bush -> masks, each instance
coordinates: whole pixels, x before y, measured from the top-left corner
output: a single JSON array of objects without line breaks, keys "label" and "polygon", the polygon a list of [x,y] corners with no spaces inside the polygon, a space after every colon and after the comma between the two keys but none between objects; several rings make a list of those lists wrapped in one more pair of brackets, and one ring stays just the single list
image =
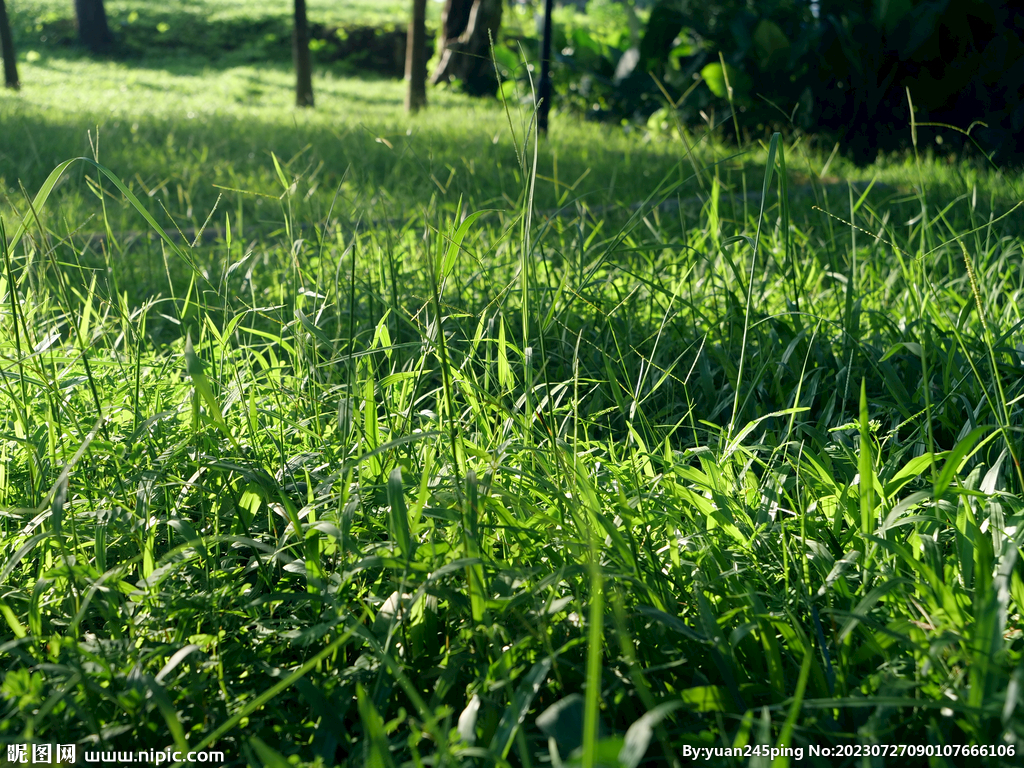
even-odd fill
[{"label": "bush", "polygon": [[627,25],[610,34],[598,35],[583,27],[562,26],[555,34],[557,107],[593,118],[648,122],[656,112],[655,123],[680,121],[691,126],[717,120],[728,135],[740,130],[764,132],[790,127],[838,141],[858,162],[872,161],[879,152],[905,148],[911,143],[909,91],[921,137],[956,146],[979,146],[998,161],[1020,161],[1024,156],[1024,13],[994,0],[904,0],[822,3],[821,18],[815,18],[808,3],[791,0],[769,0],[753,5],[742,0],[660,0],[651,9],[639,45],[634,45]]}]

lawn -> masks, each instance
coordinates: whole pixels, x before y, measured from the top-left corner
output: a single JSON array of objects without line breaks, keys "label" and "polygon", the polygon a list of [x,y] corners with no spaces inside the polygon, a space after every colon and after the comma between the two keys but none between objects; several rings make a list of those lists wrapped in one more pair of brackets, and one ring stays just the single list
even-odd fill
[{"label": "lawn", "polygon": [[[115,33],[138,23],[180,20],[198,17],[208,22],[240,22],[268,19],[289,20],[293,6],[288,1],[254,3],[243,0],[168,0],[157,7],[142,0],[106,0],[105,7],[109,22]],[[328,25],[406,26],[411,12],[411,2],[354,0],[339,3],[332,0],[305,0],[310,23]],[[73,4],[62,0],[21,0],[11,3],[9,11],[18,47],[46,47],[54,45],[54,39],[40,39],[46,26],[56,23],[73,24]],[[584,15],[572,5],[555,7],[554,16],[557,23],[584,25],[600,33],[624,27],[626,22],[622,6],[608,0],[591,0]],[[534,26],[533,14],[541,9],[518,3],[506,10],[504,20],[507,30],[524,31]],[[427,7],[427,24],[432,27],[440,26],[443,0],[429,0]],[[638,8],[638,16],[646,21],[647,11]]]},{"label": "lawn", "polygon": [[[157,7],[142,0],[107,0],[104,4],[111,28],[116,32],[136,23],[159,16],[162,21],[195,17],[213,22],[250,20],[272,18],[288,20],[292,12],[292,3],[286,1],[254,3],[243,0],[168,0]],[[307,11],[311,22],[325,24],[363,24],[367,25],[406,24],[411,6],[407,3],[388,0],[377,2],[366,0],[347,0],[343,4],[326,0],[306,0]],[[60,0],[26,0],[9,3],[13,30],[23,44],[35,37],[36,44],[53,44],[52,40],[39,40],[38,35],[44,31],[35,27],[63,20],[73,23],[73,3]],[[428,20],[436,25],[440,22],[442,3],[431,0],[427,6]]]},{"label": "lawn", "polygon": [[42,47],[21,59],[22,92],[0,94],[2,218],[0,498],[0,739],[9,745],[77,743],[80,759],[110,750],[219,750],[224,765],[604,765],[831,765],[1017,765],[1024,746],[1022,606],[1024,338],[1022,175],[921,151],[856,169],[809,136],[775,136],[737,150],[705,132],[655,132],[554,119],[551,137],[534,144],[527,109],[432,90],[430,110],[412,119],[401,112],[401,83],[316,70],[317,109],[294,110],[289,68],[181,58],[95,62],[69,50]]}]

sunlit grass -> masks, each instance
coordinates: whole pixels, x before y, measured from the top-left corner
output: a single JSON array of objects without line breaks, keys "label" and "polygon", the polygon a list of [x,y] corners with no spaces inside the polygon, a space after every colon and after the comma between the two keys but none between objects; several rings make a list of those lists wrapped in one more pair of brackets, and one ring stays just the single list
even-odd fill
[{"label": "sunlit grass", "polygon": [[[286,67],[202,69],[187,61],[137,68],[53,56],[26,65],[22,93],[0,95],[4,231],[0,299],[0,627],[0,740],[133,749],[216,746],[232,765],[407,765],[683,765],[688,747],[798,748],[898,744],[944,749],[969,744],[995,748],[990,765],[1017,765],[1024,729],[1019,700],[1024,588],[1021,572],[1024,359],[1018,178],[942,159],[893,160],[859,171],[794,137],[736,151],[695,135],[691,143],[559,120],[533,166],[521,111],[440,91],[415,120],[401,113],[401,83],[317,75],[318,109],[295,111]],[[49,196],[36,196],[59,161],[95,152],[110,176],[85,161],[71,165]],[[203,226],[216,231],[204,242],[157,237],[164,228]],[[870,194],[843,183],[879,179]]]},{"label": "sunlit grass", "polygon": [[[156,6],[143,0],[107,0],[104,5],[111,27],[116,31],[120,26],[129,24],[132,12],[165,14],[169,16],[196,15],[215,21],[225,19],[263,17],[278,17],[285,21],[290,18],[293,8],[292,3],[285,0],[254,3],[247,0],[168,0]],[[397,25],[407,23],[410,10],[407,3],[390,0],[371,2],[367,0],[347,0],[343,3],[326,0],[305,0],[311,22],[329,25],[334,24]],[[38,35],[33,36],[35,22],[56,19],[73,19],[73,4],[60,0],[20,0],[10,8],[13,29],[19,42],[37,42]],[[442,3],[430,1],[427,7],[427,20],[436,26],[439,22]]]},{"label": "sunlit grass", "polygon": [[[281,193],[269,153],[296,164],[292,170],[307,182],[302,199],[314,207],[317,217],[326,211],[342,178],[359,197],[357,205],[373,199],[378,189],[387,192],[377,203],[407,208],[429,204],[430,196],[453,205],[462,195],[472,207],[509,207],[523,188],[515,148],[503,107],[493,101],[469,99],[450,91],[432,90],[430,110],[412,119],[401,111],[402,85],[400,81],[355,79],[317,72],[318,108],[312,111],[294,109],[290,68],[283,66],[209,68],[197,60],[173,60],[141,66],[49,55],[22,67],[23,91],[0,94],[0,112],[10,141],[0,148],[0,177],[13,203],[18,179],[30,189],[38,186],[52,167],[69,156],[94,153],[88,134],[99,137],[99,158],[146,194],[153,190],[170,213],[190,219],[207,215],[224,186],[275,196]],[[667,178],[682,195],[706,194],[715,168],[728,189],[742,193],[742,171],[763,176],[765,149],[755,145],[738,156],[734,149],[716,146],[698,133],[690,138],[691,152],[682,142],[615,127],[563,119],[554,121],[551,138],[542,147],[538,159],[537,203],[546,210],[574,198],[592,207],[631,206],[644,199],[654,184]],[[998,210],[1017,199],[1020,176],[1007,178],[978,166],[949,165],[941,157],[925,164],[929,189],[947,200],[962,192],[976,195],[985,210]],[[901,160],[859,170],[813,147],[803,159],[804,141],[790,164],[805,183],[825,168],[828,177],[878,181],[907,192],[918,183],[918,171]],[[81,187],[61,198],[72,219],[88,227]],[[255,212],[255,196],[230,202]],[[520,146],[525,132],[517,125]]]},{"label": "sunlit grass", "polygon": [[[387,190],[382,203],[406,207],[430,204],[431,196],[454,205],[460,195],[479,206],[508,206],[504,199],[519,196],[521,178],[508,121],[500,105],[490,100],[473,100],[450,91],[432,90],[430,109],[414,119],[403,114],[401,81],[345,79],[324,71],[317,74],[318,109],[311,111],[294,110],[290,69],[286,67],[240,67],[212,70],[192,61],[168,61],[165,67],[134,68],[124,64],[52,57],[24,68],[25,89],[17,96],[0,95],[0,110],[10,135],[18,140],[0,158],[0,176],[10,190],[17,179],[36,187],[59,159],[75,154],[92,155],[88,132],[99,136],[100,159],[132,181],[138,175],[148,189],[170,185],[162,201],[173,213],[208,211],[221,192],[214,185],[276,196],[281,193],[269,154],[294,162],[314,191],[307,201],[326,210],[341,180],[367,198],[348,203],[362,205],[379,190]],[[583,199],[597,205],[642,199],[649,184],[680,164],[679,148],[667,146],[652,150],[621,131],[590,124],[568,124],[554,132],[550,154],[542,166],[553,179],[552,155],[559,155],[560,195],[581,178]],[[619,175],[612,188],[591,171],[613,169]],[[180,183],[189,201],[183,208],[173,191]],[[545,189],[541,193],[547,206],[557,202]],[[250,196],[241,203],[252,208],[257,201]],[[90,88],[75,87],[84,78]],[[525,139],[520,125],[518,143]]]}]

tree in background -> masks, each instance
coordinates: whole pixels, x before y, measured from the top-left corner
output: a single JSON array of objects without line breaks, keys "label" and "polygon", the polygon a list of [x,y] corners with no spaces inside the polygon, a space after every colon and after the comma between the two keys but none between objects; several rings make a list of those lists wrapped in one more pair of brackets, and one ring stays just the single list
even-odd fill
[{"label": "tree in background", "polygon": [[[1024,163],[1024,11],[1004,0],[757,0],[655,0],[640,37],[624,27],[609,35],[569,24],[554,31],[554,50],[561,50],[554,85],[561,108],[593,119],[645,121],[653,132],[669,131],[673,125],[702,126],[710,119],[727,135],[797,129],[828,147],[838,140],[844,153],[861,163],[873,162],[878,153],[907,148],[914,140],[934,142],[945,152],[980,150],[995,163]],[[528,89],[527,72],[516,70],[516,52],[507,43],[496,48],[496,59]],[[915,132],[911,133],[910,99],[913,103]],[[665,95],[678,102],[665,108]]]},{"label": "tree in background", "polygon": [[495,94],[497,81],[490,53],[491,40],[497,41],[502,15],[502,0],[446,0],[442,16],[441,32],[439,42],[440,60],[431,80],[433,84],[459,80],[466,92],[475,95]]},{"label": "tree in background", "polygon": [[0,53],[2,51],[5,82],[6,87],[17,90],[20,86],[16,66],[16,60],[11,30],[4,0],[0,0]]},{"label": "tree in background", "polygon": [[113,37],[107,21],[103,0],[75,0],[74,4],[79,42],[94,53],[102,53],[108,51],[113,43]]},{"label": "tree in background", "polygon": [[537,104],[537,130],[542,135],[546,135],[548,130],[548,119],[552,94],[551,67],[552,22],[553,0],[545,0],[544,9],[541,54],[541,72],[539,84]]},{"label": "tree in background", "polygon": [[309,44],[309,32],[305,0],[294,0],[293,58],[296,71],[296,107],[314,107],[314,101]]},{"label": "tree in background", "polygon": [[405,108],[407,112],[415,112],[426,105],[426,32],[425,21],[427,0],[412,0],[412,14],[407,36],[406,62],[405,77],[407,85]]}]

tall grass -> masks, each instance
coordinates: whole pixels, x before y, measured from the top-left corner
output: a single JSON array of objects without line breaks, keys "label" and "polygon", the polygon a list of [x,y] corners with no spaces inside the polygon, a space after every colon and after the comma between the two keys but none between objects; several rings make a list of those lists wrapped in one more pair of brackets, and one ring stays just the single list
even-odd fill
[{"label": "tall grass", "polygon": [[[743,763],[733,749],[788,765],[817,747],[868,750],[909,744],[898,764],[925,763],[917,747],[996,766],[1016,764],[1021,743],[1021,403],[1024,393],[1019,238],[1009,209],[986,212],[972,193],[939,204],[928,187],[940,174],[923,160],[917,191],[880,194],[816,187],[818,211],[788,194],[794,166],[817,179],[824,163],[773,135],[758,179],[710,149],[666,165],[636,149],[639,167],[659,168],[635,203],[602,212],[543,167],[545,148],[521,142],[503,204],[483,211],[498,180],[468,181],[461,201],[419,191],[420,207],[360,206],[340,171],[321,211],[303,199],[317,170],[274,150],[259,162],[278,188],[264,204],[279,227],[253,228],[249,202],[193,209],[197,230],[208,218],[217,238],[167,236],[152,201],[105,167],[82,162],[62,169],[4,218],[0,322],[6,416],[0,448],[0,609],[6,629],[0,734],[5,742],[78,742],[83,749],[220,748],[231,765],[683,765],[696,747],[724,749],[709,764]],[[97,194],[100,240],[77,231],[81,189]],[[697,178],[712,179],[704,206],[659,206]],[[764,192],[754,204],[726,193],[748,182]],[[986,758],[955,756],[961,744],[993,750]],[[550,193],[565,215],[553,216],[540,201]],[[157,233],[128,241],[127,228]]]}]

